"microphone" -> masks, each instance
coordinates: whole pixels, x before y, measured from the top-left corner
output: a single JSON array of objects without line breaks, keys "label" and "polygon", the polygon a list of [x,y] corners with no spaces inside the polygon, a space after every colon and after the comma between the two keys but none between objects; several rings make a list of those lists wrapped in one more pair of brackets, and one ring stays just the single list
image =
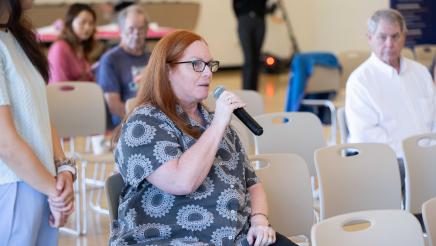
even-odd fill
[{"label": "microphone", "polygon": [[[247,113],[245,109],[241,108],[238,108],[233,111],[234,114],[246,127],[250,129],[252,133],[258,136],[262,135],[263,133],[263,128]],[[219,98],[221,94],[226,90],[223,86],[218,86],[214,91],[214,98],[217,99]]]}]

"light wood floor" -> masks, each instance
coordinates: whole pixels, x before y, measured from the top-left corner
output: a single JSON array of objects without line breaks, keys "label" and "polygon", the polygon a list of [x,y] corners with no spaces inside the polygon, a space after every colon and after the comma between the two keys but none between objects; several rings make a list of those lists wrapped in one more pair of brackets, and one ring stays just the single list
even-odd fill
[{"label": "light wood floor", "polygon": [[[59,245],[72,246],[102,246],[108,244],[109,232],[109,217],[106,215],[97,214],[97,213],[88,208],[88,222],[87,220],[88,231],[87,235],[81,236],[73,236],[63,232],[60,233],[60,238]],[[266,113],[283,111],[286,92],[288,84],[288,73],[284,73],[277,75],[272,75],[262,74],[260,78],[260,85],[259,92],[263,95],[265,103],[265,109]],[[212,82],[211,91],[218,85],[223,85],[229,90],[241,89],[241,83],[240,70],[235,71],[225,71],[215,74]],[[343,93],[340,93],[337,97],[335,104],[339,105],[343,105]],[[88,167],[87,176],[89,176],[93,166]],[[327,136],[329,130],[327,127],[323,130]],[[71,217],[70,222],[70,226],[74,221]],[[105,201],[104,195],[101,200]]]}]

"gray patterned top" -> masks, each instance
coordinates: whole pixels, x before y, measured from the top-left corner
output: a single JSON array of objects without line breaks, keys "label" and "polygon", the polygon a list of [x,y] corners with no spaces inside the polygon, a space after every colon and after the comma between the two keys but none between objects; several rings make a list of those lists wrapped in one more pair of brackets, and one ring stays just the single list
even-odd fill
[{"label": "gray patterned top", "polygon": [[[137,108],[122,127],[120,138],[115,151],[115,159],[126,185],[121,195],[118,213],[118,220],[112,222],[111,239],[111,245],[129,245],[133,244],[154,245],[246,245],[246,237],[249,227],[249,222],[248,218],[251,210],[247,188],[257,183],[258,179],[247,158],[246,154],[238,137],[232,128],[228,127],[218,149],[213,165],[205,180],[196,191],[188,195],[175,196],[162,191],[148,182],[145,178],[162,165],[170,160],[178,158],[195,143],[195,139],[179,130],[175,125],[163,112],[150,105]],[[198,109],[206,124],[205,128],[191,119],[178,106],[178,113],[193,127],[197,127],[203,132],[211,123],[213,115],[200,105]]]}]

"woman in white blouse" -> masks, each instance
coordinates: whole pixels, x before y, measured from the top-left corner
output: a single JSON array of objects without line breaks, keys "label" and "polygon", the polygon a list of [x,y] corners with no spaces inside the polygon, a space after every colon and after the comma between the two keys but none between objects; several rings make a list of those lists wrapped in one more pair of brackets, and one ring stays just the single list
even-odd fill
[{"label": "woman in white blouse", "polygon": [[[45,82],[48,78],[48,64],[46,58],[39,48],[30,24],[22,18],[22,12],[32,7],[32,0],[1,0],[0,5],[0,127],[1,131],[0,144],[0,245],[57,245],[58,235],[57,227],[62,226],[73,209],[74,195],[72,183],[75,170],[73,166],[66,160],[55,132],[50,125],[45,86]],[[57,164],[55,168],[55,159]]]}]

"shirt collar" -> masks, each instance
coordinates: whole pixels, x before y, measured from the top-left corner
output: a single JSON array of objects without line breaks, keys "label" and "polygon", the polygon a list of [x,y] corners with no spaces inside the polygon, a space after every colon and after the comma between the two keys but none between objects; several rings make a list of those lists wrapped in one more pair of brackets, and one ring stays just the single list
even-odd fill
[{"label": "shirt collar", "polygon": [[[391,78],[395,75],[398,74],[396,69],[391,66],[380,60],[373,52],[370,57],[370,61],[377,66],[380,70]],[[405,72],[407,68],[407,64],[404,57],[402,55],[400,58],[400,70],[399,75],[401,75]]]},{"label": "shirt collar", "polygon": [[183,111],[182,107],[178,104],[176,106],[176,111],[179,116],[192,127],[199,127],[200,129],[204,129],[208,127],[212,119],[212,116],[208,111],[205,106],[200,103],[199,105],[198,103],[198,110],[200,114],[200,115],[203,119],[205,124],[205,126],[202,125],[198,122],[192,119]]}]

